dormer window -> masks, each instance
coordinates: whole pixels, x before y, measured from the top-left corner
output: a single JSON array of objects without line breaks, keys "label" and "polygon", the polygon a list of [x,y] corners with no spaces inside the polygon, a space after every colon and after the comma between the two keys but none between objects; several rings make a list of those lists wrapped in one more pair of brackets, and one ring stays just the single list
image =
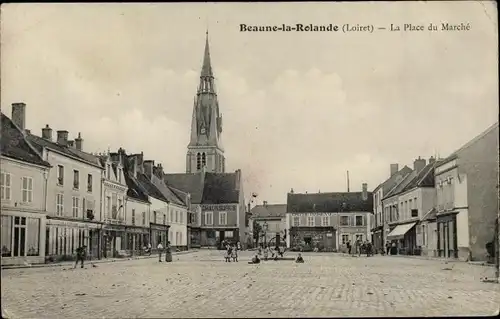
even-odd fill
[{"label": "dormer window", "polygon": [[111,166],[112,165],[108,164],[105,166],[107,167],[106,170],[106,174],[108,181],[110,178],[111,170]]}]

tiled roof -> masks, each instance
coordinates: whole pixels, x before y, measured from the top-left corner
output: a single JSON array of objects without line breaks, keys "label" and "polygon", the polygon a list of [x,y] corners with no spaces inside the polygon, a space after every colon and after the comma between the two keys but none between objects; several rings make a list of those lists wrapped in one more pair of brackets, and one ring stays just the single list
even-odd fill
[{"label": "tiled roof", "polygon": [[256,217],[266,218],[269,217],[280,217],[282,218],[286,216],[287,206],[286,204],[266,204],[264,205],[258,205],[251,209],[251,216],[255,218]]},{"label": "tiled roof", "polygon": [[48,167],[52,166],[48,162],[44,161],[40,155],[41,153],[36,151],[34,147],[32,147],[25,137],[24,133],[5,115],[1,112],[1,127],[0,150],[2,155],[10,158],[29,163]]},{"label": "tiled roof", "polygon": [[201,174],[191,173],[180,173],[178,174],[164,174],[164,181],[167,185],[187,193],[191,193],[191,200],[193,204],[201,204],[202,200],[204,186],[202,182],[202,178]]},{"label": "tiled roof", "polygon": [[383,191],[383,195],[388,193],[391,190],[400,182],[404,179],[404,177],[411,173],[412,169],[407,166],[405,166],[395,174],[392,176],[382,184]]},{"label": "tiled roof", "polygon": [[236,188],[236,173],[205,173],[205,180],[202,199],[202,204],[220,204],[239,203],[239,192]]},{"label": "tiled roof", "polygon": [[362,192],[338,192],[336,193],[323,193],[301,194],[295,194],[289,193],[287,200],[287,212],[303,212],[307,213],[318,212],[337,212],[342,211],[347,212],[351,211],[362,212],[373,212],[373,195],[371,192],[367,192],[367,199],[363,201]]},{"label": "tiled roof", "polygon": [[154,175],[153,175],[151,179],[151,184],[156,187],[156,188],[162,195],[167,201],[178,205],[184,206],[186,205],[185,200],[183,197],[179,198],[176,193],[173,192],[161,179]]},{"label": "tiled roof", "polygon": [[138,181],[133,177],[131,173],[130,174],[126,168],[124,171],[125,180],[128,188],[127,192],[127,196],[128,196],[137,200],[149,203],[148,195],[147,194],[145,190],[140,186]]},{"label": "tiled roof", "polygon": [[34,146],[41,152],[44,147],[54,150],[58,152],[77,159],[88,164],[102,168],[99,157],[80,151],[75,148],[71,147],[63,146],[56,143],[32,134],[27,134],[27,138],[32,144]]},{"label": "tiled roof", "polygon": [[402,192],[405,187],[409,184],[418,173],[417,171],[413,170],[412,172],[408,174],[396,185],[386,194],[384,194],[383,199],[387,199],[388,198],[396,195]]},{"label": "tiled roof", "polygon": [[166,184],[183,192],[191,194],[191,202],[194,204],[222,204],[235,203],[239,202],[239,192],[236,188],[236,173],[212,173],[206,172],[203,179],[202,173],[169,174],[164,174],[164,180]]},{"label": "tiled roof", "polygon": [[159,200],[164,201],[168,201],[166,197],[155,187],[147,176],[143,173],[137,172],[137,179],[139,183],[140,186],[144,189],[146,194]]},{"label": "tiled roof", "polygon": [[434,167],[437,165],[434,163],[429,163],[419,172],[415,176],[401,191],[402,192],[406,192],[404,191],[410,190],[416,187],[434,187]]}]

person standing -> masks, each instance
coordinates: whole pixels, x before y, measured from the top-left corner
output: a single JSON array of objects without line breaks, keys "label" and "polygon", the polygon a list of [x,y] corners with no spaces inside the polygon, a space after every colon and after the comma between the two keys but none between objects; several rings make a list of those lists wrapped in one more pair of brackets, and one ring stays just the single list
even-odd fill
[{"label": "person standing", "polygon": [[351,254],[351,247],[352,249],[351,244],[350,240],[349,240],[346,245],[347,249],[347,253],[350,254]]},{"label": "person standing", "polygon": [[157,247],[157,248],[159,255],[159,262],[162,262],[162,256],[163,246],[161,242],[162,241],[160,241]]},{"label": "person standing", "polygon": [[84,268],[84,260],[86,256],[86,245],[84,245],[82,246],[77,248],[76,251],[76,261],[74,266],[74,270],[77,266],[79,261],[81,262],[81,268]]}]

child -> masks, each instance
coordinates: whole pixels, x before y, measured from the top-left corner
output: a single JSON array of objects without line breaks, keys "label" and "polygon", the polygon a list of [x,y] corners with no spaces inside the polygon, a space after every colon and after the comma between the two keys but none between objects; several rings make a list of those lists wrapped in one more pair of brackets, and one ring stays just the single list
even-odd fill
[{"label": "child", "polygon": [[252,259],[252,261],[249,261],[248,264],[259,264],[260,262],[260,260],[257,253]]},{"label": "child", "polygon": [[300,253],[299,252],[297,259],[296,258],[296,263],[304,263],[304,261]]},{"label": "child", "polygon": [[231,256],[233,260],[233,262],[238,262],[237,257],[238,259],[237,250],[237,249],[234,245],[232,248],[232,252]]},{"label": "child", "polygon": [[226,248],[225,258],[226,262],[230,262],[231,253],[231,249],[229,245],[227,245]]}]

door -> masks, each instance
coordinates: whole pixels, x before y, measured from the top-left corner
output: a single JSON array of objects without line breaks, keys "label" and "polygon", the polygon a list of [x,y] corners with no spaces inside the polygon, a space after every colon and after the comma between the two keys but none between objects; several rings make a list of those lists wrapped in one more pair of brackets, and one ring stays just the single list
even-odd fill
[{"label": "door", "polygon": [[219,234],[219,240],[220,238],[219,246],[222,245],[223,241],[224,243],[225,237],[225,233],[224,231],[220,231]]},{"label": "door", "polygon": [[443,229],[444,234],[443,237],[443,244],[444,256],[445,258],[449,258],[450,257],[449,254],[449,228],[447,223],[445,223]]}]

